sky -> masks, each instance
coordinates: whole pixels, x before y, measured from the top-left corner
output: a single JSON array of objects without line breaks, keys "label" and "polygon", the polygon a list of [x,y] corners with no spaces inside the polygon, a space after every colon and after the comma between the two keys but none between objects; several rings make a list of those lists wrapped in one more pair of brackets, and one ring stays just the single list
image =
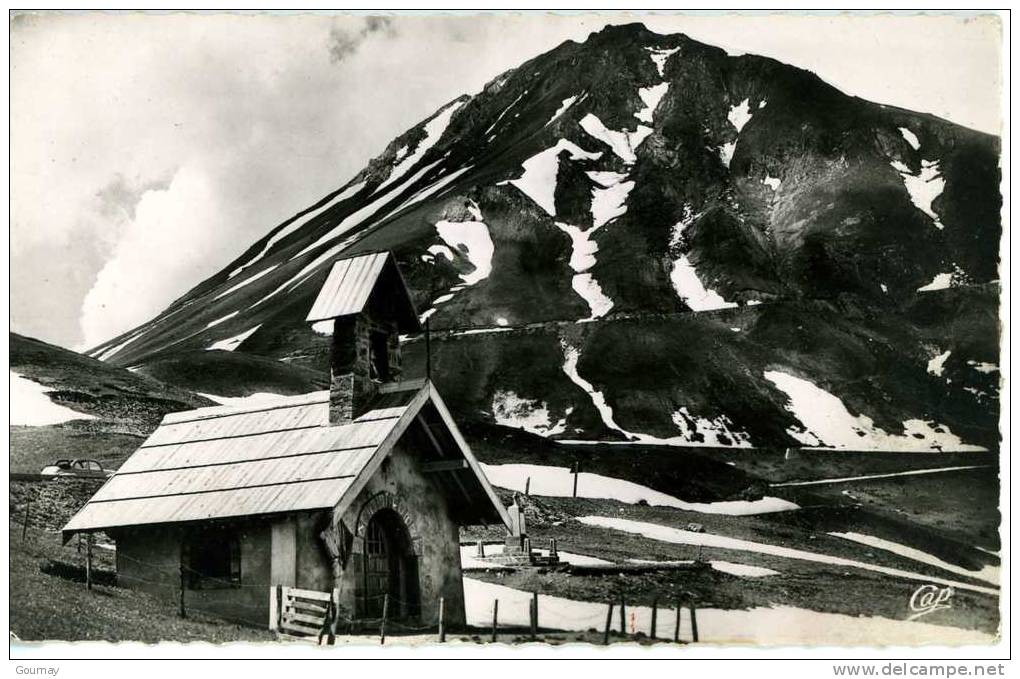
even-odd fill
[{"label": "sky", "polygon": [[20,15],[11,21],[11,330],[78,350],[94,346],[149,319],[203,279],[216,273],[272,228],[346,182],[395,137],[456,96],[475,93],[498,74],[569,39],[580,41],[606,25],[639,20],[658,33],[680,32],[730,51],[765,55],[813,71],[848,94],[929,113],[996,135],[1000,126],[1000,25],[995,17],[906,16],[620,15],[349,16],[319,15],[73,14]]}]

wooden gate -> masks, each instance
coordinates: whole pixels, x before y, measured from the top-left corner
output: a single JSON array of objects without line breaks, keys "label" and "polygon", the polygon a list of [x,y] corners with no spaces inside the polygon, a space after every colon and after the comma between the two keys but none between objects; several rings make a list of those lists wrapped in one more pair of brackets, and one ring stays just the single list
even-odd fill
[{"label": "wooden gate", "polygon": [[269,629],[276,632],[278,638],[283,639],[316,642],[327,621],[330,608],[334,606],[336,599],[333,593],[279,586],[270,587],[270,610]]}]

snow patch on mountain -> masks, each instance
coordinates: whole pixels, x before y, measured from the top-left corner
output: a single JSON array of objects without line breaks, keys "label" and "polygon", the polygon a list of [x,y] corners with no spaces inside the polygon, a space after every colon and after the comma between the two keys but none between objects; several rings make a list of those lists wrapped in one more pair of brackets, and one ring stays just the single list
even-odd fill
[{"label": "snow patch on mountain", "polygon": [[[500,425],[522,429],[531,433],[543,436],[553,436],[563,433],[566,429],[566,422],[565,418],[553,423],[550,416],[547,403],[518,396],[514,391],[506,390],[497,390],[494,395],[491,405],[491,410],[495,422]],[[572,409],[567,409],[568,416]]]},{"label": "snow patch on mountain", "polygon": [[[750,110],[749,99],[745,98],[742,102],[732,107],[727,115],[728,120],[735,129],[739,135],[745,125],[750,121],[753,116]],[[733,141],[727,142],[718,147],[717,151],[721,161],[729,169],[737,142],[735,138]],[[765,106],[763,102],[759,108]]]},{"label": "snow patch on mountain", "polygon": [[614,307],[614,302],[606,295],[597,281],[591,273],[580,273],[572,277],[571,284],[576,293],[583,298],[588,305],[591,313],[587,320],[594,320],[604,316]]},{"label": "snow patch on mountain", "polygon": [[595,253],[599,250],[597,244],[592,238],[597,227],[586,230],[576,226],[560,222],[555,222],[556,226],[566,233],[571,239],[572,251],[569,263],[575,274],[572,279],[572,287],[588,305],[591,312],[589,320],[604,316],[613,306],[612,300],[605,295],[600,286],[588,270],[596,263]]},{"label": "snow patch on mountain", "polygon": [[631,434],[620,427],[615,421],[612,409],[608,404],[602,392],[595,389],[592,384],[580,376],[577,368],[580,357],[580,351],[565,341],[561,341],[561,346],[564,352],[564,362],[562,369],[567,376],[588,395],[606,427],[622,434],[627,438],[631,438]]},{"label": "snow patch on mountain", "polygon": [[590,238],[591,230],[586,231],[576,226],[560,222],[555,222],[556,226],[566,233],[572,242],[572,249],[569,264],[575,272],[580,273],[588,270],[596,263],[595,255],[598,249],[597,243]]},{"label": "snow patch on mountain", "polygon": [[924,582],[947,584],[956,588],[998,595],[998,589],[954,581],[884,566],[865,561],[858,561],[841,557],[765,543],[745,540],[712,533],[702,533],[669,527],[659,524],[612,517],[584,516],[576,517],[578,521],[587,525],[607,528],[642,535],[650,539],[666,542],[764,554],[782,558],[800,560],[877,572],[895,577]]},{"label": "snow patch on mountain", "polygon": [[600,185],[603,188],[593,188],[592,193],[591,213],[593,218],[592,232],[610,221],[626,213],[627,209],[626,202],[630,192],[636,184],[632,181],[625,181],[629,175],[620,173],[604,171],[600,172],[586,172],[587,176]]},{"label": "snow patch on mountain", "polygon": [[625,130],[621,131],[611,130],[606,127],[598,117],[588,112],[580,122],[582,129],[591,136],[609,146],[616,155],[629,165],[636,162],[636,150],[648,135],[652,133],[653,129],[644,125],[638,125],[636,130],[632,132]]},{"label": "snow patch on mountain", "polygon": [[218,341],[207,347],[206,350],[214,350],[233,351],[260,328],[261,323],[235,336]]},{"label": "snow patch on mountain", "polygon": [[459,275],[466,286],[473,285],[488,277],[491,272],[494,247],[488,227],[481,219],[481,214],[476,205],[473,205],[477,219],[473,221],[452,222],[443,220],[435,224],[438,234],[450,250],[458,251],[475,269],[469,273]]},{"label": "snow patch on mountain", "polygon": [[452,250],[445,245],[435,244],[429,247],[427,251],[432,257],[423,256],[423,261],[434,261],[435,258],[441,256],[452,262],[455,260],[455,256]]},{"label": "snow patch on mountain", "polygon": [[437,307],[450,301],[466,286],[462,285],[458,285],[451,288],[449,292],[443,294],[432,300],[430,308],[423,312],[419,317],[420,322],[423,323],[438,311]]},{"label": "snow patch on mountain", "polygon": [[945,187],[945,181],[939,170],[940,160],[922,160],[919,172],[915,175],[905,164],[899,161],[891,161],[891,165],[900,175],[911,200],[914,205],[932,219],[936,228],[942,230],[944,227],[932,206],[933,201],[941,195]]},{"label": "snow patch on mountain", "polygon": [[247,278],[216,296],[214,300],[222,298],[260,279],[278,268],[279,264],[275,264]]},{"label": "snow patch on mountain", "polygon": [[[569,467],[563,467],[527,464],[506,464],[492,465],[483,463],[482,467],[489,481],[496,486],[518,492],[524,492],[526,486],[532,495],[550,497],[572,497],[574,487],[574,475]],[[629,481],[581,471],[577,476],[577,496],[582,498],[609,499],[631,504],[644,501],[653,506],[679,507],[685,503],[672,496]]]},{"label": "snow patch on mountain", "polygon": [[[308,245],[291,258],[293,260],[299,258],[323,245],[332,241],[347,232],[384,207],[386,203],[392,201],[393,197],[388,189],[384,192],[380,186],[372,195],[375,199],[345,217],[325,234]],[[408,180],[400,185],[408,186],[412,185],[443,160],[440,159],[419,170]]]},{"label": "snow patch on mountain", "polygon": [[258,254],[246,263],[229,273],[228,279],[235,276],[259,261],[271,250],[274,245],[299,229],[314,218],[336,205],[359,192],[366,185],[363,181],[349,186],[320,208],[314,209],[303,215],[296,218],[271,236]]},{"label": "snow patch on mountain", "polygon": [[[778,498],[767,497],[754,501],[727,501],[704,503],[688,502],[639,484],[617,478],[581,471],[577,476],[577,496],[583,498],[608,499],[630,504],[636,504],[643,501],[653,506],[671,507],[687,511],[719,515],[744,516],[799,509],[798,505]],[[497,465],[481,464],[486,476],[494,485],[519,492],[524,492],[526,485],[532,495],[551,497],[572,497],[574,488],[574,475],[568,467],[522,464],[505,464]]]},{"label": "snow patch on mountain", "polygon": [[730,108],[727,117],[731,124],[737,131],[738,135],[742,131],[743,127],[750,121],[753,116],[750,110],[749,99],[745,98],[742,102]]},{"label": "snow patch on mountain", "polygon": [[927,364],[927,372],[936,376],[943,376],[944,364],[951,354],[951,350],[948,350],[943,353],[936,356],[930,359]]},{"label": "snow patch on mountain", "polygon": [[645,106],[634,114],[637,119],[645,122],[652,123],[654,113],[669,87],[669,83],[664,82],[650,87],[639,88],[638,94]]},{"label": "snow patch on mountain", "polygon": [[740,577],[764,577],[781,574],[777,571],[762,567],[723,561],[711,561],[710,564],[713,569],[721,572]]},{"label": "snow patch on mountain", "polygon": [[956,574],[981,580],[997,586],[1000,584],[1000,568],[992,565],[986,565],[979,570],[971,570],[945,561],[931,554],[915,548],[871,535],[852,532],[829,532],[830,535],[885,551]]},{"label": "snow patch on mountain", "polygon": [[955,274],[951,273],[940,273],[936,275],[931,282],[916,289],[919,292],[926,292],[951,288]]},{"label": "snow patch on mountain", "polygon": [[290,278],[267,295],[250,306],[249,309],[254,308],[266,302],[285,290],[289,291],[295,289],[302,284],[307,281],[310,276],[314,274],[319,267],[331,261],[348,246],[348,242],[342,242],[327,249],[306,265],[294,276]]},{"label": "snow patch on mountain", "polygon": [[919,150],[920,144],[918,137],[910,130],[904,127],[899,127],[898,129],[902,136],[914,150]]},{"label": "snow patch on mountain", "polygon": [[572,160],[596,160],[602,156],[602,152],[588,152],[566,139],[560,139],[556,145],[539,153],[524,161],[522,165],[524,171],[520,178],[499,183],[508,183],[516,187],[544,210],[550,216],[555,216],[555,194],[559,164],[559,154],[563,151],[568,151]]},{"label": "snow patch on mountain", "polygon": [[465,173],[472,169],[474,165],[469,165],[434,181],[433,183],[419,190],[395,209],[386,215],[380,222],[387,220],[410,206],[423,201],[439,192],[447,187]]},{"label": "snow patch on mountain", "polygon": [[206,325],[206,329],[214,327],[238,315],[239,311],[235,311],[225,316],[210,322]]},{"label": "snow patch on mountain", "polygon": [[526,88],[517,98],[500,113],[492,124],[486,129],[484,134],[489,134],[503,118],[510,109],[511,109],[527,94],[528,90]]},{"label": "snow patch on mountain", "polygon": [[477,204],[471,200],[468,211],[473,219],[462,221],[441,220],[435,224],[438,235],[446,245],[432,245],[428,251],[435,256],[441,255],[454,262],[458,254],[473,267],[471,271],[459,275],[462,283],[454,286],[446,293],[433,300],[431,307],[419,316],[422,323],[437,311],[436,307],[449,301],[461,291],[487,278],[491,274],[494,245],[487,225]]},{"label": "snow patch on mountain", "polygon": [[129,335],[124,341],[102,351],[87,354],[96,358],[101,361],[105,361],[111,358],[118,353],[129,344],[137,340],[146,330],[143,328]]},{"label": "snow patch on mountain", "polygon": [[686,255],[681,255],[674,260],[670,275],[671,282],[678,295],[692,310],[697,312],[736,307],[737,304],[726,300],[716,292],[704,286],[698,277],[695,268]]},{"label": "snow patch on mountain", "polygon": [[465,102],[455,101],[450,103],[425,124],[424,129],[425,137],[419,141],[413,152],[403,158],[394,166],[386,180],[376,187],[374,193],[378,193],[398,180],[419,162],[441,137],[447,128],[453,116]]},{"label": "snow patch on mountain", "polygon": [[574,95],[563,100],[560,106],[546,124],[547,126],[555,121],[573,105],[578,101],[578,96]]},{"label": "snow patch on mountain", "polygon": [[680,50],[680,47],[665,49],[646,47],[644,48],[651,53],[650,57],[654,64],[660,77],[664,77],[665,66],[668,59],[674,54]]},{"label": "snow patch on mountain", "polygon": [[873,420],[865,415],[853,416],[840,399],[809,381],[780,371],[770,370],[763,373],[766,378],[787,395],[788,401],[785,407],[803,425],[803,431],[792,427],[787,432],[803,444],[813,446],[865,450],[916,451],[977,451],[985,448],[964,443],[945,426],[917,419],[904,421],[904,433],[897,435],[888,433],[875,425]]},{"label": "snow patch on mountain", "polygon": [[752,448],[750,437],[746,433],[735,429],[731,420],[725,415],[721,415],[714,419],[702,418],[691,414],[686,407],[680,407],[672,416],[673,422],[681,432],[680,436],[670,440],[680,444],[684,444],[711,447]]},{"label": "snow patch on mountain", "polygon": [[988,374],[999,371],[999,366],[996,364],[984,362],[980,362],[972,360],[968,360],[966,364],[974,369],[974,370],[983,374]]},{"label": "snow patch on mountain", "polygon": [[220,396],[206,393],[196,392],[196,394],[222,405],[241,408],[267,405],[279,402],[281,398],[280,394],[265,392],[257,392],[247,396],[237,397]]},{"label": "snow patch on mountain", "polygon": [[27,378],[10,369],[10,422],[10,426],[38,426],[58,424],[75,420],[94,420],[95,416],[78,412],[54,402],[46,395],[54,390]]},{"label": "snow patch on mountain", "polygon": [[588,320],[593,320],[607,314],[615,304],[604,292],[590,270],[596,263],[595,253],[599,250],[593,238],[596,231],[610,221],[626,213],[627,209],[626,200],[634,185],[634,181],[625,181],[628,175],[610,171],[592,171],[585,174],[601,187],[592,188],[591,212],[593,221],[592,227],[586,230],[576,226],[556,221],[556,226],[562,230],[571,238],[572,248],[570,264],[575,273],[572,279],[572,287],[587,303],[591,312]]},{"label": "snow patch on mountain", "polygon": [[729,168],[733,155],[735,151],[736,141],[725,143],[718,148],[718,154],[722,163],[725,167]]},{"label": "snow patch on mountain", "polygon": [[578,373],[579,350],[565,341],[561,341],[564,354],[563,371],[574,383],[587,393],[606,427],[618,432],[626,437],[630,443],[638,443],[650,445],[691,445],[746,448],[751,446],[750,439],[745,433],[735,430],[731,421],[724,415],[713,420],[691,416],[685,407],[681,407],[673,416],[673,423],[682,431],[680,435],[666,438],[625,430],[616,421],[612,409],[602,392],[595,389],[593,385],[582,377]]},{"label": "snow patch on mountain", "polygon": [[[737,304],[726,300],[716,292],[704,286],[697,274],[694,266],[685,253],[681,253],[674,259],[670,275],[671,282],[678,295],[692,310],[697,312],[736,307]],[[670,247],[675,250],[681,246],[683,233],[697,218],[688,204],[684,206],[684,217],[671,228]]]}]

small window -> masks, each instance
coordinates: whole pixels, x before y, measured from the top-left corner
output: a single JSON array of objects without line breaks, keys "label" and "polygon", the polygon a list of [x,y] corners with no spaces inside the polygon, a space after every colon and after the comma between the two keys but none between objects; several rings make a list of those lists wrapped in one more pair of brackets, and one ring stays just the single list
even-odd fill
[{"label": "small window", "polygon": [[388,381],[390,377],[388,335],[386,332],[376,331],[372,331],[370,337],[371,373],[371,378],[381,381]]},{"label": "small window", "polygon": [[384,532],[380,522],[376,521],[370,521],[368,525],[366,544],[366,553],[371,556],[386,556],[386,540]]},{"label": "small window", "polygon": [[218,528],[201,528],[194,531],[185,542],[182,557],[185,568],[186,580],[190,589],[215,589],[239,586],[241,581],[240,537],[236,529]]}]

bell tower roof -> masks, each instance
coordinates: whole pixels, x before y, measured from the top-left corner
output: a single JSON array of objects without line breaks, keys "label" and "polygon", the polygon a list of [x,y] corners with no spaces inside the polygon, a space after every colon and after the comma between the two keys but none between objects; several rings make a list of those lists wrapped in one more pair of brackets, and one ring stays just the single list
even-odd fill
[{"label": "bell tower roof", "polygon": [[384,312],[397,326],[400,333],[409,334],[420,332],[421,326],[408,289],[391,252],[373,252],[344,258],[335,262],[306,318],[307,322],[317,322],[362,313],[371,300],[372,306]]}]

